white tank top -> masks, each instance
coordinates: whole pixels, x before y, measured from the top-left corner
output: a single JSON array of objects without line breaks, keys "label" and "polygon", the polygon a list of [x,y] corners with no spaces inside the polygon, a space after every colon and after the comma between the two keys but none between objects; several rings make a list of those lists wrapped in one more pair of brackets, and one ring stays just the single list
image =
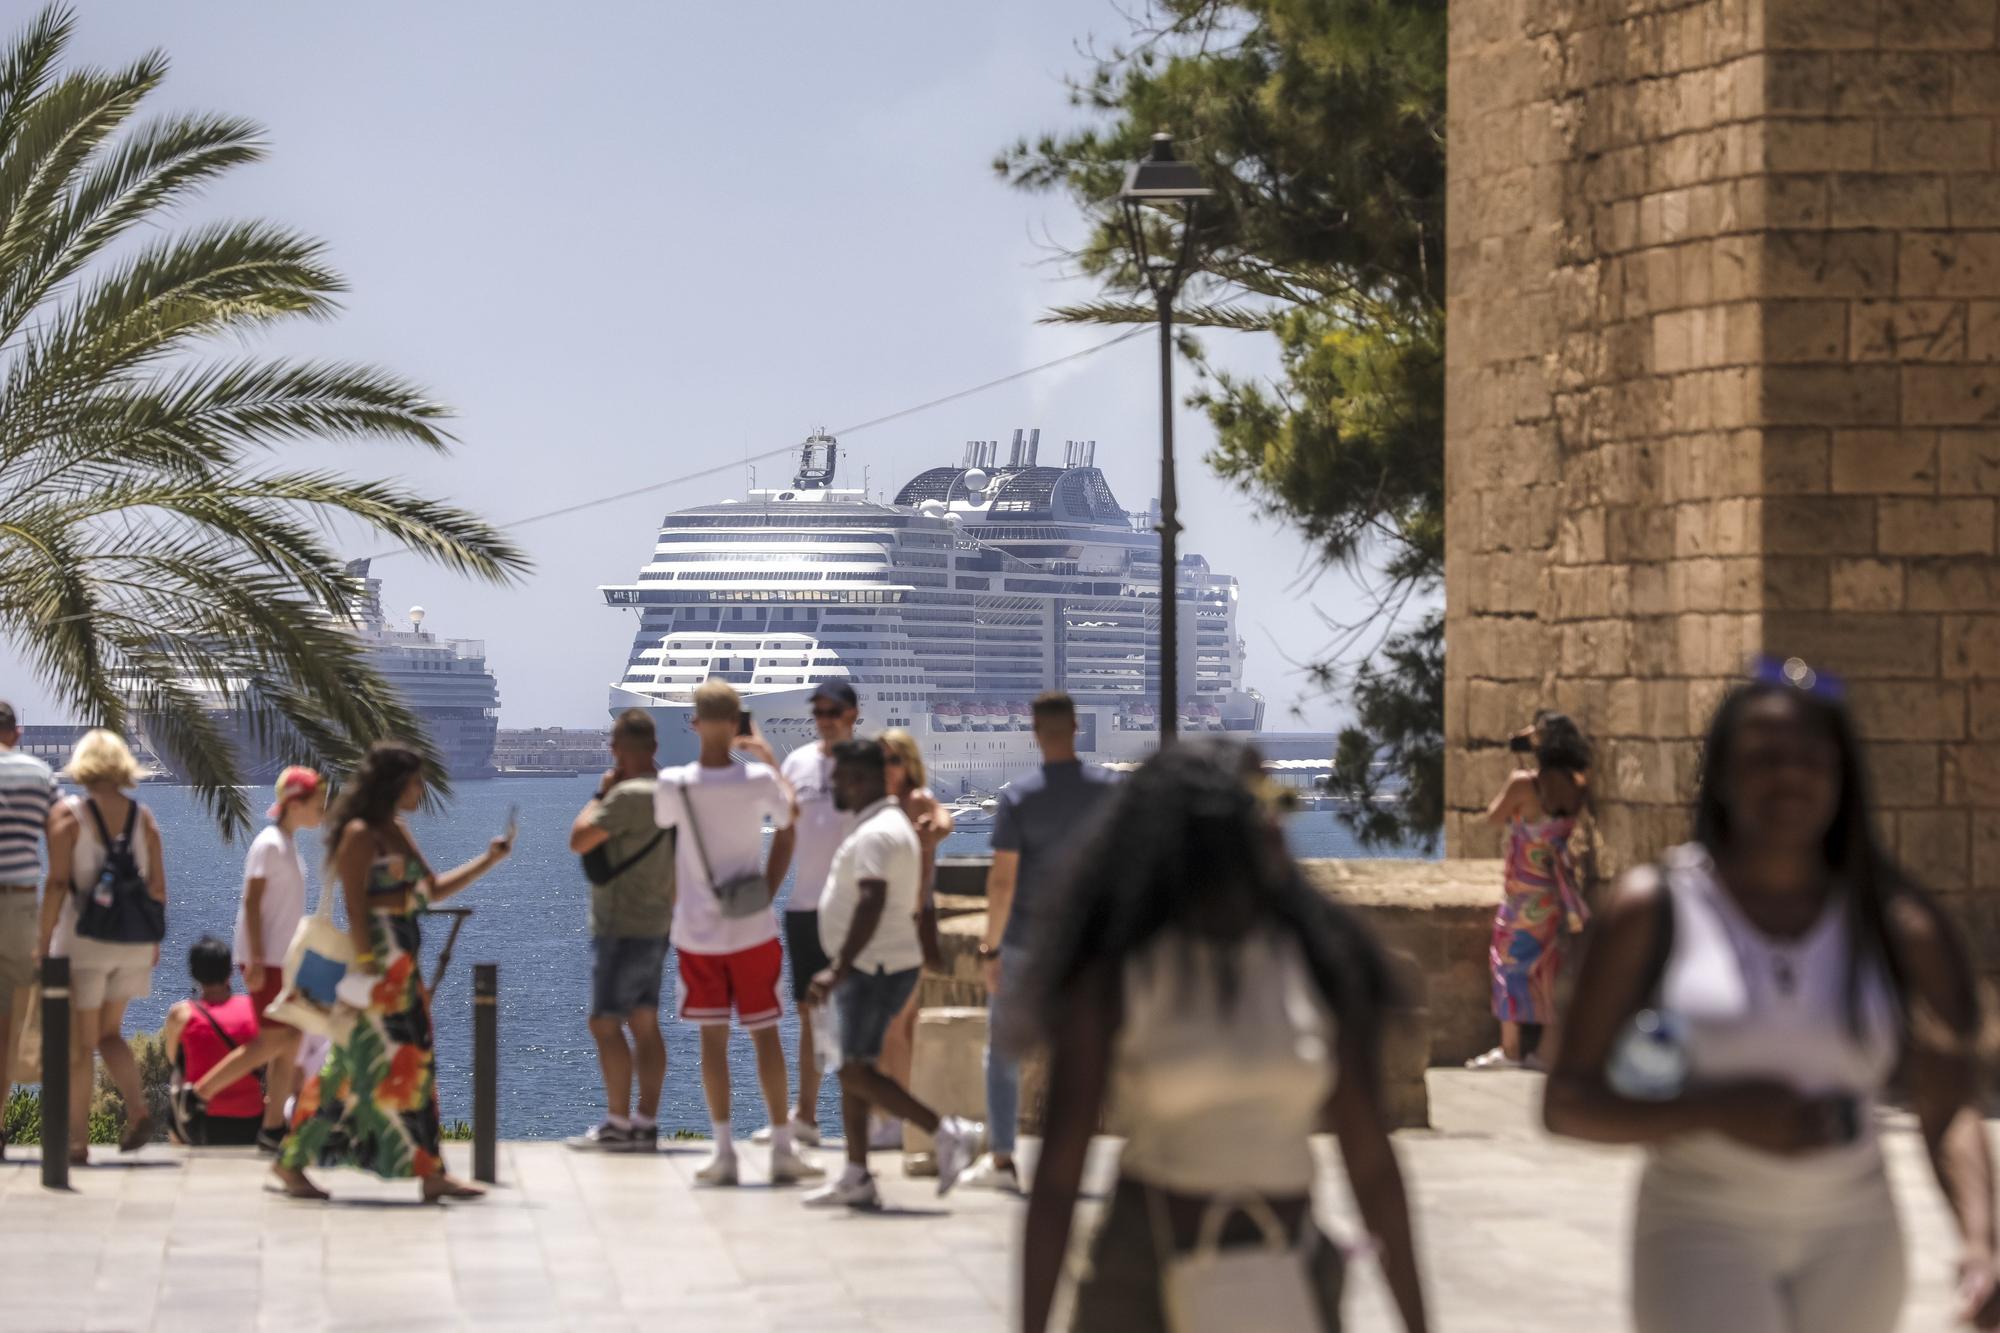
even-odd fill
[{"label": "white tank top", "polygon": [[1789,1188],[1804,1172],[1837,1180],[1878,1163],[1874,1106],[1898,1059],[1899,1015],[1889,980],[1876,968],[1863,972],[1860,996],[1861,1031],[1851,1026],[1846,995],[1851,936],[1843,903],[1836,897],[1806,934],[1790,941],[1768,935],[1752,923],[1722,885],[1706,849],[1690,843],[1671,850],[1663,860],[1674,913],[1673,947],[1661,981],[1659,1006],[1679,1016],[1685,1026],[1690,1086],[1701,1087],[1752,1079],[1777,1080],[1808,1096],[1848,1094],[1860,1100],[1862,1133],[1857,1143],[1788,1158],[1762,1152],[1717,1134],[1690,1134],[1655,1146],[1656,1160],[1713,1179],[1728,1179],[1748,1190],[1768,1188],[1780,1176]]},{"label": "white tank top", "polygon": [[[1230,946],[1168,932],[1127,965],[1124,980],[1124,1013],[1113,1051],[1112,1104],[1115,1123],[1127,1136],[1120,1169],[1134,1178],[1178,1193],[1211,1194],[1239,1190],[1274,1195],[1307,1194],[1315,1173],[1309,1142],[1336,1083],[1335,1026],[1294,938],[1261,929]],[[1225,958],[1234,964],[1234,991],[1225,1003],[1221,980]]]}]

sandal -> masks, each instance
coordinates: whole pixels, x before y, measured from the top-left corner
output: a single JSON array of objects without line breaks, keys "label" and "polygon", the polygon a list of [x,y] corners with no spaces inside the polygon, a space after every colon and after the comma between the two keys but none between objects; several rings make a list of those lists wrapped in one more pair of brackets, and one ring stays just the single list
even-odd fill
[{"label": "sandal", "polygon": [[275,1190],[289,1198],[316,1201],[324,1201],[330,1198],[329,1194],[315,1185],[303,1171],[295,1168],[287,1168],[274,1164],[270,1173],[275,1183]]},{"label": "sandal", "polygon": [[120,1153],[132,1153],[138,1151],[150,1141],[153,1125],[150,1115],[141,1114],[138,1118],[128,1122],[118,1144]]},{"label": "sandal", "polygon": [[487,1192],[481,1187],[465,1184],[441,1172],[424,1179],[422,1188],[423,1198],[426,1203],[440,1202],[446,1199],[471,1200],[483,1198]]},{"label": "sandal", "polygon": [[1521,1062],[1507,1055],[1503,1048],[1497,1046],[1484,1053],[1467,1060],[1464,1067],[1468,1070],[1477,1071],[1510,1070],[1521,1068]]}]

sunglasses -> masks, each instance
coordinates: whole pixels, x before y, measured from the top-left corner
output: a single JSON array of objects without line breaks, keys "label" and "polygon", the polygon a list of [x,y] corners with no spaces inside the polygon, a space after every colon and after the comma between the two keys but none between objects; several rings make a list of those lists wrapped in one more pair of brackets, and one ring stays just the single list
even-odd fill
[{"label": "sunglasses", "polygon": [[821,708],[815,707],[812,711],[812,716],[817,719],[829,719],[843,717],[848,710],[836,707],[830,708]]},{"label": "sunglasses", "polygon": [[902,766],[906,763],[902,757],[895,755],[889,755],[885,757],[885,764],[892,766]]},{"label": "sunglasses", "polygon": [[1799,657],[1780,658],[1765,656],[1756,659],[1751,666],[1750,677],[1754,683],[1792,688],[1824,701],[1838,703],[1846,697],[1844,683],[1832,673],[1816,670]]}]

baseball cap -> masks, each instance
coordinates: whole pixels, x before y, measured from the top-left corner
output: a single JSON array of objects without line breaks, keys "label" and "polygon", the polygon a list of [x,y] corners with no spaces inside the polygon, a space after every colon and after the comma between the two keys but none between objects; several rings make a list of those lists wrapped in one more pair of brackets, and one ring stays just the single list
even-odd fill
[{"label": "baseball cap", "polygon": [[320,788],[321,782],[319,774],[312,769],[300,766],[290,766],[281,771],[274,788],[277,799],[267,812],[269,818],[275,820],[279,818],[285,806],[294,801],[307,798]]},{"label": "baseball cap", "polygon": [[858,697],[852,686],[844,679],[828,679],[819,683],[809,697],[811,701],[825,700],[836,703],[845,708],[858,709]]}]

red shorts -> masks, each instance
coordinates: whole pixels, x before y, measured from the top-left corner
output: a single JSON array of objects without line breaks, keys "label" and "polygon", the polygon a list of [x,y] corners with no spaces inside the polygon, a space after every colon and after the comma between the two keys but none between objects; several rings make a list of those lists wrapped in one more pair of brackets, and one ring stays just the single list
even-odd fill
[{"label": "red shorts", "polygon": [[[251,994],[255,1012],[260,1023],[266,1022],[265,1011],[281,992],[284,980],[282,966],[267,966],[264,970],[264,984]],[[244,966],[239,969],[247,976],[248,967]]]},{"label": "red shorts", "polygon": [[779,985],[783,968],[783,952],[778,940],[773,939],[752,948],[729,954],[678,953],[678,967],[682,985],[681,1019],[701,1026],[728,1026],[733,1008],[737,1021],[746,1031],[776,1026],[781,1016]]}]

